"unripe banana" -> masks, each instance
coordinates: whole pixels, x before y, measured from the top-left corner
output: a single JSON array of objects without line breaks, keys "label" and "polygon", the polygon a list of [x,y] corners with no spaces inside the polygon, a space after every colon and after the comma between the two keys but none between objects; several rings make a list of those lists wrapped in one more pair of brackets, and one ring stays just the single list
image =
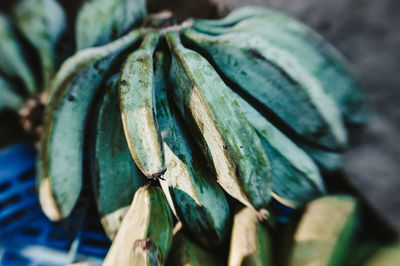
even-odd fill
[{"label": "unripe banana", "polygon": [[340,153],[329,151],[324,150],[310,145],[304,144],[299,144],[304,151],[314,160],[323,172],[332,173],[339,171],[343,166],[343,155]]},{"label": "unripe banana", "polygon": [[40,203],[45,214],[52,220],[59,220],[68,216],[72,210],[79,196],[82,184],[83,164],[82,160],[83,152],[84,130],[90,106],[99,86],[110,67],[120,54],[136,42],[140,36],[139,31],[133,31],[127,35],[105,46],[81,51],[64,63],[51,83],[51,97],[45,113],[39,149],[38,175]]},{"label": "unripe banana", "polygon": [[236,93],[234,93],[239,106],[259,135],[262,143],[267,153],[270,160],[273,178],[273,192],[272,196],[278,201],[293,208],[300,207],[309,201],[321,195],[325,192],[324,184],[317,167],[309,156],[300,148],[277,129],[265,118],[259,113],[248,103]]},{"label": "unripe banana", "polygon": [[136,24],[140,22],[147,13],[146,6],[146,2],[143,0],[88,0],[90,1],[85,1],[77,17],[76,26],[76,42],[77,50],[95,46],[103,45],[121,36],[131,29]]},{"label": "unripe banana", "polygon": [[17,111],[18,110],[23,106],[23,98],[17,93],[12,85],[6,80],[2,77],[0,75],[0,112],[4,110],[5,109],[9,109]]},{"label": "unripe banana", "polygon": [[[206,20],[195,21],[194,26],[195,29],[208,34],[218,35],[227,33],[244,31],[255,34],[286,50],[299,61],[302,66],[319,79],[325,91],[334,98],[338,105],[347,122],[357,124],[366,122],[368,115],[368,110],[365,97],[359,90],[359,86],[352,76],[350,69],[346,61],[338,51],[315,32],[305,25],[277,11],[260,8],[255,9],[250,17],[250,8],[244,8],[242,17],[236,17],[234,22],[232,22],[233,16],[229,21],[228,17],[226,22],[228,26],[216,25]],[[245,18],[248,14],[249,18]]]},{"label": "unripe banana", "polygon": [[377,252],[372,255],[373,256],[361,265],[365,266],[395,266],[399,264],[400,260],[400,244],[399,242],[385,247],[380,248]]},{"label": "unripe banana", "polygon": [[[363,237],[363,241],[356,240],[352,247],[352,251],[350,255],[346,261],[346,265],[351,266],[358,266],[362,265],[365,266],[365,263],[374,257],[375,254],[378,254],[379,250],[391,249],[392,245],[394,245],[397,243],[390,243],[379,241],[374,240],[376,239],[364,239]],[[388,265],[386,264],[377,264],[380,265]],[[387,264],[390,265],[396,265],[394,264]]]},{"label": "unripe banana", "polygon": [[18,28],[34,47],[37,51],[39,56],[42,70],[42,87],[46,89],[54,73],[55,67],[55,50],[57,42],[66,28],[66,17],[62,8],[56,0],[20,0],[13,10],[13,16]]},{"label": "unripe banana", "polygon": [[135,266],[162,266],[162,260],[161,253],[159,249],[154,242],[149,239],[144,239],[140,240],[136,240],[133,246],[133,248],[130,259],[130,264],[128,265]]},{"label": "unripe banana", "polygon": [[184,234],[187,233],[183,231],[181,224],[177,224],[174,229],[174,235],[172,244],[170,252],[168,258],[166,262],[166,266],[201,266],[205,265],[210,266],[219,266],[223,264],[217,256],[205,250],[194,242]]},{"label": "unripe banana", "polygon": [[19,79],[24,85],[28,95],[34,94],[37,89],[34,77],[29,67],[28,61],[24,55],[23,49],[20,43],[15,34],[11,24],[9,20],[4,15],[0,14],[0,70],[7,78],[14,79]]},{"label": "unripe banana", "polygon": [[[262,34],[266,33],[261,28],[271,26],[280,27],[286,31],[300,35],[310,34],[310,42],[326,42],[318,34],[314,32],[306,25],[278,11],[262,7],[252,6],[247,6],[245,7],[239,8],[233,11],[225,17],[217,20],[199,19],[194,20],[193,24],[193,28],[204,33],[216,35],[234,31],[247,30],[253,31]],[[337,51],[337,61],[345,62],[344,58]]]},{"label": "unripe banana", "polygon": [[294,234],[294,243],[289,255],[289,261],[288,265],[343,265],[346,254],[349,250],[356,232],[357,220],[357,203],[355,199],[349,196],[326,196],[309,203],[306,207],[305,211],[299,222],[296,230]]},{"label": "unripe banana", "polygon": [[178,219],[183,223],[185,228],[189,231],[192,237],[205,246],[211,246],[215,247],[220,246],[227,236],[229,224],[230,212],[229,206],[222,189],[216,181],[215,171],[209,168],[201,154],[196,154],[196,148],[193,142],[184,130],[176,115],[177,110],[173,108],[171,103],[167,100],[167,81],[170,62],[170,58],[164,53],[160,51],[155,54],[156,103],[157,109],[157,118],[163,141],[167,170],[163,176],[164,180],[160,180],[161,185],[171,207]]},{"label": "unripe banana", "polygon": [[259,17],[275,15],[277,12],[276,11],[257,6],[246,6],[236,9],[229,13],[226,17],[219,19],[196,19],[194,23],[194,27],[200,29],[204,29],[214,27],[212,28],[217,28],[230,27],[244,20],[249,19],[256,17]]},{"label": "unripe banana", "polygon": [[100,97],[97,121],[95,121],[94,132],[92,133],[95,143],[93,149],[93,170],[92,174],[94,191],[98,209],[103,227],[110,239],[114,239],[124,217],[131,203],[133,196],[138,188],[144,185],[146,179],[136,166],[131,156],[125,139],[119,107],[118,94],[118,89],[119,75],[114,75],[106,84],[107,89],[103,98]]},{"label": "unripe banana", "polygon": [[157,256],[161,265],[166,258],[172,242],[173,230],[173,224],[172,215],[170,211],[164,195],[160,187],[153,187],[145,186],[136,191],[132,204],[122,222],[121,226],[104,261],[104,266],[125,265],[129,265],[131,258],[132,248],[137,240],[148,239],[152,241],[159,249],[161,256]]},{"label": "unripe banana", "polygon": [[198,33],[192,29],[185,29],[182,34],[189,43],[198,48],[211,58],[220,71],[249,97],[260,103],[266,112],[271,112],[277,123],[289,128],[297,135],[309,142],[325,148],[334,150],[343,149],[347,143],[347,137],[341,115],[335,102],[323,89],[319,81],[312,75],[303,69],[298,60],[285,50],[273,44],[260,36],[247,32],[237,32],[218,36],[214,36]]},{"label": "unripe banana", "polygon": [[177,32],[167,32],[166,38],[172,54],[172,60],[170,76],[173,87],[173,97],[179,111],[205,154],[210,157],[216,170],[219,184],[232,196],[246,205],[256,208],[263,208],[270,202],[272,183],[270,163],[262,145],[256,133],[249,123],[237,104],[231,91],[224,83],[210,64],[199,54],[182,46]]},{"label": "unripe banana", "polygon": [[153,59],[153,54],[158,44],[161,35],[157,32],[148,31],[140,47],[130,55],[122,67],[119,88],[120,107],[124,129],[127,141],[132,157],[141,171],[149,178],[155,178],[160,176],[164,173],[166,169],[162,144],[160,133],[158,127],[155,107]]},{"label": "unripe banana", "polygon": [[272,259],[272,239],[271,234],[267,228],[260,221],[260,214],[252,208],[244,207],[235,213],[231,238],[229,255],[228,266],[268,266],[273,264]]}]

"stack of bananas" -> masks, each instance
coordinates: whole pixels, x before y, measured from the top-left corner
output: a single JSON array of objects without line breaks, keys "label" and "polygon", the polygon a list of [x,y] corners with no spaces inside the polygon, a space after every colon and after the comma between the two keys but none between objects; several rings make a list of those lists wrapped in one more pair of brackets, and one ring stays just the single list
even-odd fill
[{"label": "stack of bananas", "polygon": [[[340,155],[347,145],[346,125],[358,125],[366,122],[367,112],[365,101],[342,56],[317,34],[303,24],[278,12],[257,7],[244,7],[219,20],[191,19],[177,25],[170,17],[162,15],[147,18],[141,27],[135,27],[146,16],[145,1],[90,0],[81,8],[76,25],[76,43],[79,51],[64,62],[52,78],[51,58],[42,56],[44,93],[41,98],[46,105],[39,147],[38,182],[41,207],[52,221],[64,219],[71,213],[81,193],[86,157],[89,164],[94,193],[104,229],[113,242],[104,265],[224,265],[223,259],[212,253],[230,242],[228,265],[272,265],[274,244],[271,237],[274,229],[272,201],[296,210],[306,209],[295,231],[291,250],[287,256],[289,265],[338,265],[356,226],[356,201],[349,196],[327,196],[320,170],[328,172],[340,169]],[[32,84],[22,70],[20,76],[29,90]],[[52,23],[46,23],[48,30],[54,30]],[[43,55],[54,49],[42,48]],[[314,238],[318,239],[310,245],[306,243]],[[34,1],[43,3],[54,2],[50,0]],[[174,215],[178,221],[174,229]]]}]

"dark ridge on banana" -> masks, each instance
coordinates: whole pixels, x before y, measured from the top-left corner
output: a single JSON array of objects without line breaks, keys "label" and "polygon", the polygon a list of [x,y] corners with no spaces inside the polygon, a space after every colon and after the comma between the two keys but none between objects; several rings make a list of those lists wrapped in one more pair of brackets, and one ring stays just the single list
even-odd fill
[{"label": "dark ridge on banana", "polygon": [[126,141],[119,108],[118,91],[119,74],[115,74],[105,84],[106,90],[102,92],[98,100],[98,105],[92,116],[94,121],[91,136],[93,143],[91,149],[91,164],[93,189],[98,209],[103,227],[110,239],[114,238],[128,209],[136,190],[146,182],[146,178],[136,166],[130,154]]},{"label": "dark ridge on banana", "polygon": [[[199,49],[209,57],[225,76],[237,85],[240,89],[258,100],[266,110],[270,110],[288,125],[305,140],[328,149],[337,150],[345,147],[347,140],[346,132],[338,109],[334,101],[325,93],[317,79],[305,71],[294,57],[284,50],[268,42],[259,36],[244,32],[233,33],[215,37],[195,32],[191,29],[183,29],[183,35],[187,42]],[[258,84],[264,84],[264,89],[260,88]]]},{"label": "dark ridge on banana", "polygon": [[167,94],[169,90],[167,82],[170,66],[170,59],[165,51],[159,51],[155,53],[155,58],[156,110],[159,127],[163,141],[164,149],[164,153],[167,170],[164,175],[164,180],[160,180],[161,185],[170,205],[171,209],[184,226],[190,233],[193,238],[206,247],[214,246],[216,247],[220,246],[226,238],[228,232],[230,213],[229,206],[227,202],[223,191],[216,181],[216,176],[214,170],[209,168],[201,154],[196,154],[196,147],[193,141],[183,127],[177,116],[177,111],[174,107],[173,103],[169,100]]},{"label": "dark ridge on banana", "polygon": [[173,86],[173,97],[180,113],[189,127],[205,156],[211,156],[217,175],[219,184],[232,196],[246,205],[259,209],[268,205],[272,185],[270,163],[258,137],[240,109],[229,89],[204,57],[196,52],[183,47],[180,41],[178,32],[167,32],[166,37],[172,56],[172,63],[170,73],[170,79]]},{"label": "dark ridge on banana", "polygon": [[130,47],[139,39],[140,35],[139,31],[133,31],[125,36],[105,46],[82,50],[63,64],[51,83],[50,100],[46,108],[39,150],[38,176],[39,197],[42,208],[46,215],[52,220],[59,220],[68,216],[78,199],[82,184],[82,164],[84,133],[87,117],[100,84],[108,74],[110,68],[117,60],[121,53]]},{"label": "dark ridge on banana", "polygon": [[147,31],[143,41],[137,50],[130,55],[122,66],[119,87],[119,94],[121,114],[127,142],[133,158],[140,170],[149,178],[157,179],[165,173],[166,169],[162,142],[158,126],[155,108],[155,97],[154,93],[155,87],[154,80],[153,57],[154,52],[160,40],[160,35],[158,31]]},{"label": "dark ridge on banana", "polygon": [[161,189],[162,188],[145,185],[137,190],[128,211],[123,220],[120,228],[104,261],[104,266],[127,265],[135,257],[132,253],[132,249],[135,242],[139,240],[147,239],[153,242],[158,249],[160,255],[157,257],[162,265],[165,261],[169,252],[172,241],[173,233],[173,224],[172,215],[165,197]]}]

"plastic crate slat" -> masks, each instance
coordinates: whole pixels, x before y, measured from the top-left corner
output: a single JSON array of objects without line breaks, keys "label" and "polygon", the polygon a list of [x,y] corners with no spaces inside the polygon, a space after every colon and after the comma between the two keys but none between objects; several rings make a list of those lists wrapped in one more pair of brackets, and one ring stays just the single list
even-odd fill
[{"label": "plastic crate slat", "polygon": [[17,165],[13,167],[7,166],[7,169],[2,169],[2,167],[0,167],[0,184],[4,183],[5,182],[11,182],[9,181],[15,182],[16,176],[18,177],[31,169],[35,168],[35,161],[33,160],[31,161],[27,161],[23,163]]},{"label": "plastic crate slat", "polygon": [[40,208],[37,201],[37,197],[36,196],[32,196],[30,197],[26,197],[26,198],[15,203],[11,205],[11,204],[6,208],[0,209],[0,221],[7,218],[17,212],[23,210],[29,213],[30,212],[34,210],[38,210]]},{"label": "plastic crate slat", "polygon": [[[42,245],[60,248],[66,248],[70,245],[71,241],[68,237],[68,233],[67,232],[59,234],[61,237],[55,237],[51,234],[56,231],[58,232],[57,228],[46,226],[44,223],[43,226],[48,227],[44,230],[40,230],[43,228],[30,226],[26,227],[22,227],[19,231],[19,233],[14,237],[21,242],[28,241],[31,243],[42,244]],[[30,230],[36,231],[39,233],[35,236],[31,235],[26,232]],[[40,219],[44,219],[41,216]],[[54,230],[48,230],[52,228]]]},{"label": "plastic crate slat", "polygon": [[[70,230],[70,231],[61,230],[56,226],[45,220],[46,219],[41,212],[33,221],[43,222],[43,226],[39,228],[38,224],[31,226],[29,222],[27,222],[28,226],[20,226],[14,233],[10,233],[6,236],[9,240],[7,242],[12,244],[15,246],[34,245],[47,247],[52,248],[66,252],[69,248],[72,241],[71,238],[71,233],[73,236],[74,232]],[[24,231],[26,228],[38,230],[38,234],[36,237],[25,233]],[[51,233],[58,232],[60,231],[64,232],[58,237],[51,237]]]},{"label": "plastic crate slat", "polygon": [[[33,158],[32,161],[21,164],[13,168],[6,166],[0,164],[0,176],[0,184],[7,183],[5,182],[21,183],[19,182],[24,183],[24,182],[34,180],[35,172],[35,161]],[[8,167],[5,170],[4,167]]]},{"label": "plastic crate slat", "polygon": [[18,165],[27,161],[32,161],[32,160],[35,156],[36,152],[32,146],[25,143],[20,143],[0,150],[0,165],[6,165],[10,167],[11,168],[16,165]]},{"label": "plastic crate slat", "polygon": [[[17,185],[19,186],[14,185],[12,186],[8,189],[6,191],[0,192],[0,203],[7,199],[8,198],[13,196],[14,195],[20,195],[24,197],[32,197],[32,195],[28,195],[28,191],[33,188],[35,188],[35,181],[33,180],[28,181],[30,182],[25,182],[22,184]],[[36,197],[38,196],[33,196]],[[1,211],[1,207],[0,209]]]},{"label": "plastic crate slat", "polygon": [[41,215],[40,211],[35,211],[37,212],[32,212],[22,218],[21,218],[6,225],[1,225],[0,228],[1,228],[0,232],[0,236],[5,235],[10,235],[14,232],[13,231],[18,229],[23,225],[26,223],[27,223],[36,217],[40,215]]},{"label": "plastic crate slat", "polygon": [[[7,169],[1,168],[0,169],[0,183],[11,180],[11,179],[15,179],[15,176],[19,176],[28,170],[34,168],[35,166],[35,160],[31,159],[30,161],[19,162],[18,164],[12,165],[7,165]],[[0,164],[0,165],[4,165],[5,164]]]}]

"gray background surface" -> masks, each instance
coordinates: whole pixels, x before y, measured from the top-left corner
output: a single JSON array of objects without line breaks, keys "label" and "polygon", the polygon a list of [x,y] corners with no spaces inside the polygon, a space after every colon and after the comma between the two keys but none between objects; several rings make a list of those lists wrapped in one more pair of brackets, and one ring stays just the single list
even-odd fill
[{"label": "gray background surface", "polygon": [[370,100],[374,113],[367,128],[351,133],[351,146],[345,156],[345,173],[350,182],[356,186],[366,197],[370,204],[390,222],[400,233],[400,107],[400,41],[400,0],[337,0],[333,1],[319,0],[193,0],[189,1],[179,0],[163,1],[149,0],[149,9],[154,11],[166,8],[172,9],[177,14],[183,17],[189,16],[204,17],[219,17],[238,7],[246,5],[260,5],[283,11],[302,21],[324,36],[329,41],[340,50],[351,63],[353,71],[360,81]]}]

